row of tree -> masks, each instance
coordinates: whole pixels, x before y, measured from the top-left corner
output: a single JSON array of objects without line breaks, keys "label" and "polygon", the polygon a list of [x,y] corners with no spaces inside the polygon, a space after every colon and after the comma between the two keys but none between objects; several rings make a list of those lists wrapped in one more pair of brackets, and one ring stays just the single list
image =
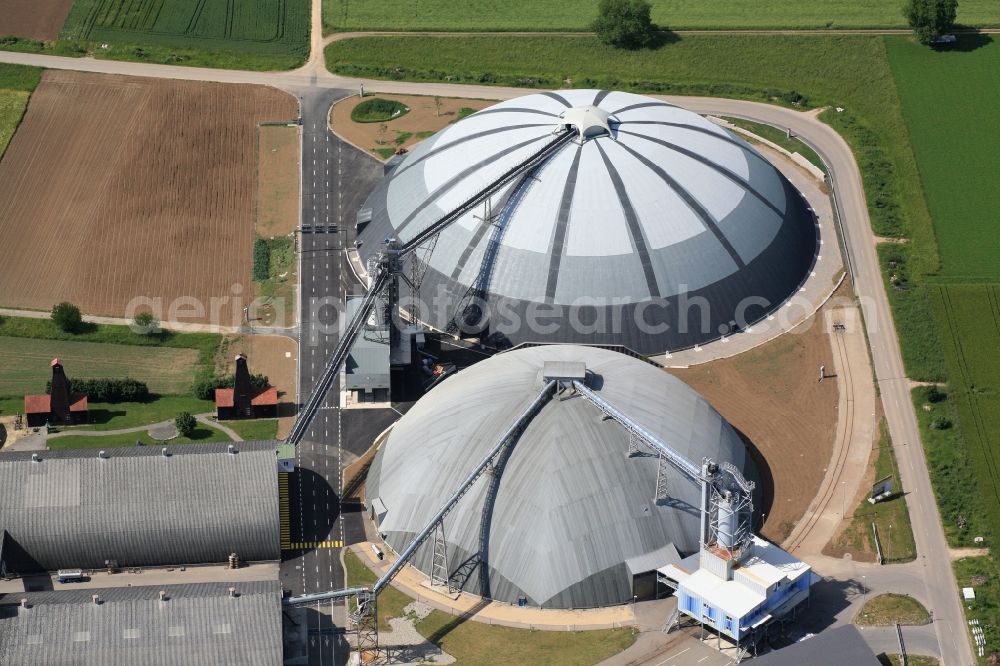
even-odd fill
[{"label": "row of tree", "polygon": [[[149,400],[151,395],[147,385],[140,381],[130,378],[108,378],[90,379],[68,378],[69,389],[71,393],[86,393],[90,401],[111,403],[124,402],[143,402]],[[46,393],[51,393],[51,380],[46,383]]]},{"label": "row of tree", "polygon": [[[617,48],[640,49],[657,45],[657,36],[667,29],[653,23],[651,17],[651,4],[646,0],[600,0],[597,17],[592,27],[601,41]],[[931,44],[954,27],[957,14],[957,0],[907,0],[902,11],[920,42]]]}]

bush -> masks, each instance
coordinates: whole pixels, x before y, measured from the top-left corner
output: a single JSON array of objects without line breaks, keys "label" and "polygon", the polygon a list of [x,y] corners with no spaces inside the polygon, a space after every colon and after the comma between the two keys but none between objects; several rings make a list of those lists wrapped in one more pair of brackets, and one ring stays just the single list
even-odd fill
[{"label": "bush", "polygon": [[405,105],[397,101],[378,98],[373,98],[357,105],[351,112],[352,121],[361,123],[384,122],[398,118],[408,113],[410,109]]},{"label": "bush", "polygon": [[638,49],[653,45],[655,39],[656,27],[651,20],[651,4],[646,0],[600,0],[598,17],[593,25],[593,30],[602,42],[617,48]]},{"label": "bush", "polygon": [[925,387],[923,392],[925,401],[928,403],[935,404],[941,402],[947,397],[936,384]]},{"label": "bush", "polygon": [[929,44],[951,29],[955,22],[957,11],[957,0],[908,0],[903,10],[904,15],[920,42],[924,44]]},{"label": "bush", "polygon": [[150,312],[141,312],[136,314],[133,320],[133,331],[140,335],[145,335],[154,334],[159,332],[159,322]]},{"label": "bush", "polygon": [[188,412],[181,412],[175,419],[175,425],[180,435],[186,437],[190,437],[197,425],[196,419]]},{"label": "bush", "polygon": [[[86,393],[89,401],[110,403],[125,402],[145,402],[151,398],[147,384],[131,378],[102,378],[100,379],[68,379],[70,393]],[[46,393],[51,393],[51,380],[46,384]]]},{"label": "bush", "polygon": [[270,248],[266,241],[262,238],[255,238],[253,248],[253,267],[252,269],[253,279],[257,281],[264,281],[269,278],[270,256]]},{"label": "bush", "polygon": [[82,322],[82,316],[78,307],[68,302],[61,302],[53,307],[51,314],[51,318],[62,331],[70,333],[78,332],[81,328]]},{"label": "bush", "polygon": [[[234,388],[234,375],[227,375],[229,376],[215,377],[199,381],[194,384],[194,396],[201,400],[214,400],[214,392],[216,388]],[[251,374],[250,378],[251,386],[255,389],[264,389],[270,386],[269,379],[266,375],[258,374]]]},{"label": "bush", "polygon": [[952,424],[951,420],[946,417],[942,416],[937,416],[930,421],[929,427],[934,430],[946,430],[951,428]]}]

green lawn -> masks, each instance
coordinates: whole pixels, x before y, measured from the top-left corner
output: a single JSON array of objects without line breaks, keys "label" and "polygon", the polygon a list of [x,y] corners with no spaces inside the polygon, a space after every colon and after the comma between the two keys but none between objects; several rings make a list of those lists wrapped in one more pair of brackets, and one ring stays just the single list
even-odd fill
[{"label": "green lawn", "polygon": [[894,476],[895,492],[891,499],[873,505],[864,498],[854,512],[852,522],[831,546],[837,556],[846,551],[864,551],[875,557],[876,551],[871,525],[877,524],[884,562],[909,562],[917,557],[905,495],[900,489],[900,476],[893,451],[891,439],[883,421],[880,425],[881,434],[875,466],[875,479],[880,479],[890,475]]},{"label": "green lawn", "polygon": [[211,333],[179,333],[165,330],[156,335],[137,335],[128,326],[96,324],[84,324],[84,330],[78,333],[67,333],[62,331],[49,319],[0,316],[0,337],[31,338],[37,340],[48,340],[101,343],[142,347],[160,347],[172,349],[191,349],[197,351],[197,359],[190,369],[193,379],[210,378],[214,370],[214,357],[222,339],[222,335]]},{"label": "green lawn", "polygon": [[950,371],[950,394],[958,415],[957,422],[962,440],[976,474],[978,495],[988,518],[988,529],[994,535],[1000,534],[1000,353],[1000,285],[934,285],[935,314],[941,328],[944,356]]},{"label": "green lawn", "polygon": [[30,92],[15,90],[0,89],[0,157],[1,159],[22,118],[30,97]]},{"label": "green lawn", "polygon": [[[518,664],[553,664],[571,666],[595,664],[629,647],[636,638],[631,629],[598,630],[577,632],[535,631],[488,625],[472,621],[466,621],[436,610],[415,625],[418,632],[453,657],[463,666],[492,666],[497,663],[501,654],[503,663]],[[403,608],[413,600],[390,585],[378,597],[379,621],[380,629],[388,629],[387,617],[403,617]],[[344,557],[347,574],[347,585],[370,585],[376,580],[375,575],[349,550]]]},{"label": "green lawn", "polygon": [[979,49],[936,52],[900,37],[886,38],[889,61],[898,86],[903,112],[918,163],[928,206],[934,222],[942,265],[940,274],[952,280],[979,281],[1000,281],[1000,185],[1000,144],[993,138],[1000,123],[1000,41],[985,36]]},{"label": "green lawn", "polygon": [[89,403],[90,415],[90,424],[65,428],[73,429],[101,431],[135,427],[155,423],[174,418],[181,412],[188,412],[193,414],[213,412],[215,407],[212,401],[199,400],[190,395],[162,395],[144,403],[133,402],[111,403]]},{"label": "green lawn", "polygon": [[239,434],[241,438],[248,441],[259,440],[274,440],[276,437],[278,423],[276,419],[257,419],[253,420],[233,420],[224,422],[225,425]]},{"label": "green lawn", "polygon": [[[925,388],[917,388],[911,393],[918,420],[930,475],[940,512],[945,534],[949,544],[954,547],[970,547],[974,545],[974,536],[988,536],[990,522],[987,517],[985,498],[973,491],[977,486],[977,476],[974,463],[959,427],[955,425],[945,429],[933,429],[929,426],[934,419],[943,418],[955,424],[958,418],[954,397],[946,393],[943,401],[932,404],[927,400]],[[964,520],[965,528],[960,526]]]},{"label": "green lawn", "polygon": [[[144,432],[90,437],[86,436],[70,435],[48,439],[47,446],[51,450],[103,448],[134,446],[138,440],[144,445],[157,445],[161,443],[151,438]],[[221,442],[227,442],[232,441],[224,432],[199,424],[189,437],[179,437],[169,440],[168,444],[179,444]]]},{"label": "green lawn", "polygon": [[256,70],[295,68],[308,57],[310,24],[308,0],[246,0],[239,2],[206,2],[202,0],[173,0],[167,4],[160,0],[76,0],[62,28],[60,42],[86,42],[97,56],[128,60]]},{"label": "green lawn", "polygon": [[[464,2],[458,3],[445,0],[385,0],[379,3],[350,0],[323,0],[324,31],[365,30],[441,30],[490,31],[586,30],[596,16],[597,0],[521,0]],[[732,28],[828,28],[905,27],[900,1],[876,0],[865,2],[846,0],[815,0],[808,2],[793,0],[651,0],[654,22],[676,29]],[[962,0],[959,4],[958,21],[971,25],[1000,25],[1000,7],[990,0]]]},{"label": "green lawn", "polygon": [[927,610],[919,601],[907,595],[889,593],[876,596],[868,600],[853,621],[857,625],[884,626],[897,624],[904,625],[924,625],[929,623],[930,618]]},{"label": "green lawn", "polygon": [[40,81],[41,69],[0,63],[0,159],[1,159],[22,118],[32,92]]},{"label": "green lawn", "polygon": [[[983,630],[986,643],[983,650],[986,655],[1000,650],[1000,634],[996,630],[995,620],[1000,617],[1000,568],[992,557],[962,558],[953,563],[958,588],[973,587],[977,598],[973,603],[965,602],[965,617],[970,620],[978,619]],[[990,663],[984,658],[980,658],[978,663],[983,664]]]},{"label": "green lawn", "polygon": [[0,336],[0,365],[4,370],[0,377],[0,395],[13,395],[44,392],[46,382],[51,376],[50,361],[56,356],[62,360],[68,376],[83,379],[130,377],[146,383],[151,392],[161,394],[178,394],[186,392],[192,383],[199,352],[193,349],[167,348],[153,348],[89,342],[41,340]]}]

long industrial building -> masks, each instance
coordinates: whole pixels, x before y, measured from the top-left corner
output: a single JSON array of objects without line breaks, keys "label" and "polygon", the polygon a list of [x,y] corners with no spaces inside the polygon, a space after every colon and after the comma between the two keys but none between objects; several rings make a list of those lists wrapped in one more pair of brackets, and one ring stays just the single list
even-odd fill
[{"label": "long industrial building", "polygon": [[276,560],[280,559],[278,478],[274,442],[244,442],[232,444],[181,445],[165,447],[143,447],[7,453],[0,458],[0,568],[6,576],[67,568],[104,568],[112,564],[119,567],[213,563],[226,561],[232,552],[242,560]]},{"label": "long industrial building", "polygon": [[405,243],[550,143],[553,133],[567,128],[577,135],[524,176],[515,179],[442,231],[425,249],[407,256],[408,274],[421,276],[419,319],[436,329],[474,334],[502,347],[527,342],[549,342],[623,345],[648,356],[694,346],[740,331],[776,310],[806,281],[819,251],[818,230],[813,212],[797,189],[749,144],[697,114],[652,98],[621,92],[571,90],[535,94],[501,103],[467,117],[419,144],[375,189],[358,215],[360,259],[374,259],[390,237]]},{"label": "long industrial building", "polygon": [[[548,608],[586,608],[626,602],[655,594],[656,569],[699,550],[701,488],[648,452],[630,451],[630,433],[578,394],[568,392],[552,398],[527,423],[507,457],[486,476],[498,482],[478,480],[444,520],[448,576],[459,589],[499,600]],[[529,406],[542,387],[542,374],[563,366],[576,369],[594,392],[697,467],[704,457],[732,465],[751,478],[756,474],[741,437],[709,404],[685,384],[648,362],[604,349],[569,345],[551,345],[515,350],[487,359],[447,379],[425,396],[397,423],[374,459],[367,478],[367,503],[388,546],[400,553],[492,448],[512,421]],[[435,541],[427,540],[411,561],[421,571],[431,574]],[[668,492],[657,498],[658,479]]]},{"label": "long industrial building", "polygon": [[276,666],[282,663],[281,589],[277,580],[234,583],[209,583],[144,587],[125,587],[35,592],[0,595],[0,664],[43,666],[66,664],[149,666],[167,664],[174,666]]}]

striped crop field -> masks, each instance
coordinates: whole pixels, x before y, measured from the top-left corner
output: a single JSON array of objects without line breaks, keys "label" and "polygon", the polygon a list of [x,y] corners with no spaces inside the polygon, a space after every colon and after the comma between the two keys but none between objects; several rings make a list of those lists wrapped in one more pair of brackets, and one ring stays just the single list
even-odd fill
[{"label": "striped crop field", "polygon": [[62,29],[61,38],[113,45],[124,44],[175,49],[186,49],[257,56],[287,57],[290,63],[301,62],[308,55],[309,39],[309,0],[151,0],[76,0]]}]

